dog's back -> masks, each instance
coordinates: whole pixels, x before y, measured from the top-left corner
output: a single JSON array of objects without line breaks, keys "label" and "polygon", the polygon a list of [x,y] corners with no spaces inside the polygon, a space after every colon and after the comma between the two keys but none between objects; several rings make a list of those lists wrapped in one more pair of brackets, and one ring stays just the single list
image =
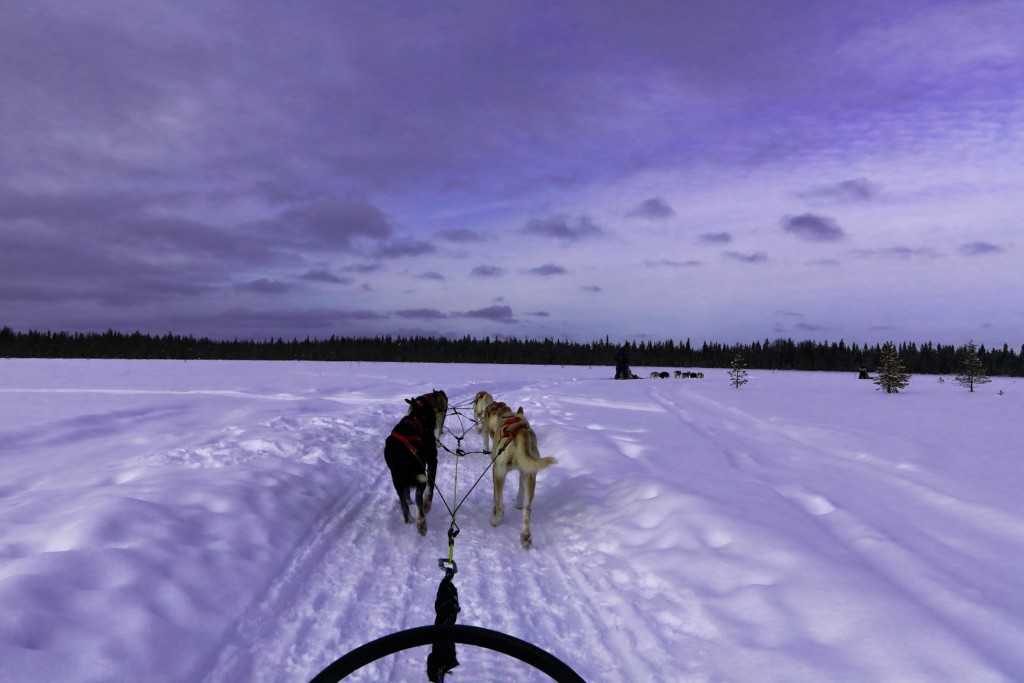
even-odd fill
[{"label": "dog's back", "polygon": [[[431,427],[432,431],[436,429],[437,437],[441,436],[448,408],[448,399],[444,391],[435,389],[431,392],[420,396],[414,400],[420,401],[428,405],[434,411],[434,427]],[[411,403],[407,414],[412,415],[414,408],[414,404]]]},{"label": "dog's back", "polygon": [[504,413],[494,439],[494,448],[507,470],[515,469],[527,474],[535,474],[541,470],[557,463],[557,459],[553,457],[542,457],[539,452],[536,433],[530,425],[524,414],[523,408],[519,407],[515,413],[509,412]]},{"label": "dog's back", "polygon": [[510,408],[506,403],[499,401],[494,401],[483,410],[483,421],[485,437],[488,436],[493,439],[496,438],[496,434],[505,418],[513,414]]},{"label": "dog's back", "polygon": [[431,461],[436,462],[437,456],[436,442],[426,436],[433,433],[435,422],[435,414],[432,407],[421,399],[414,399],[410,404],[409,413],[400,420],[385,441],[385,459],[393,474],[408,485],[413,486],[417,481],[426,482],[426,468]]}]

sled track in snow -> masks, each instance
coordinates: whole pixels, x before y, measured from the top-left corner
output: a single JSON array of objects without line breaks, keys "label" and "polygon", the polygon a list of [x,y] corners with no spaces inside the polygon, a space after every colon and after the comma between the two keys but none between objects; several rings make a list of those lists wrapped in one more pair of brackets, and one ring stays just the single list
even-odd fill
[{"label": "sled track in snow", "polygon": [[[376,474],[356,497],[339,496],[324,512],[313,529],[298,546],[286,568],[265,590],[262,598],[248,609],[224,643],[221,654],[205,679],[206,683],[225,683],[244,680],[275,680],[254,675],[253,668],[262,660],[276,661],[282,674],[304,658],[295,648],[305,645],[317,649],[310,637],[314,630],[321,633],[346,627],[345,621],[338,622],[339,615],[330,609],[331,594],[352,590],[349,585],[341,586],[342,578],[350,582],[353,575],[348,565],[352,556],[339,557],[338,543],[352,549],[368,531],[360,520],[376,507],[377,492],[387,483],[385,473]],[[286,651],[280,651],[280,642],[293,643]],[[289,614],[289,619],[283,624],[280,620],[280,614]]]},{"label": "sled track in snow", "polygon": [[955,577],[943,576],[929,559],[912,545],[892,537],[862,510],[851,509],[835,503],[821,492],[812,490],[798,480],[799,465],[783,463],[776,467],[745,451],[756,451],[761,442],[773,447],[784,442],[802,461],[834,467],[849,474],[851,482],[859,478],[886,490],[885,499],[906,501],[907,505],[928,509],[928,516],[948,519],[951,525],[971,527],[975,534],[1003,534],[1007,540],[1020,540],[1014,521],[984,506],[953,498],[909,477],[900,476],[892,467],[873,466],[844,457],[841,451],[821,451],[768,423],[714,402],[714,413],[728,418],[727,428],[734,432],[727,441],[736,443],[736,433],[747,433],[753,448],[741,451],[727,445],[707,422],[699,423],[687,411],[652,389],[652,398],[727,457],[732,466],[758,482],[773,489],[841,546],[883,576],[910,601],[933,615],[936,621],[946,623],[956,639],[988,661],[996,663],[1010,679],[1020,667],[1019,646],[1014,640],[1013,620],[1008,615],[980,603],[958,589],[959,582]]},{"label": "sled track in snow", "polygon": [[[601,657],[602,680],[659,680],[665,672],[660,673],[655,653],[663,653],[676,646],[662,642],[662,634],[648,627],[641,633],[634,630],[637,624],[650,623],[650,619],[641,614],[635,605],[621,598],[615,583],[609,577],[608,572],[587,562],[569,561],[560,547],[550,550],[556,569],[547,575],[562,577],[565,593],[580,617],[580,623],[572,638],[576,643],[601,644],[601,648],[586,648],[590,657]],[[572,641],[566,641],[567,652],[571,650]]]},{"label": "sled track in snow", "polygon": [[[321,514],[307,535],[298,543],[283,570],[264,589],[261,597],[249,606],[222,644],[220,654],[202,678],[207,683],[261,682],[309,680],[325,666],[349,650],[381,635],[377,623],[407,619],[409,598],[420,579],[407,563],[417,561],[404,556],[401,565],[372,535],[393,533],[393,525],[421,541],[412,528],[400,522],[390,477],[382,459],[369,459],[365,478],[345,489]],[[363,436],[354,447],[361,452],[377,454],[381,444]],[[372,419],[383,425],[393,419],[383,411]],[[399,622],[394,630],[423,624]],[[362,596],[380,596],[385,593],[385,599],[367,600]]]}]

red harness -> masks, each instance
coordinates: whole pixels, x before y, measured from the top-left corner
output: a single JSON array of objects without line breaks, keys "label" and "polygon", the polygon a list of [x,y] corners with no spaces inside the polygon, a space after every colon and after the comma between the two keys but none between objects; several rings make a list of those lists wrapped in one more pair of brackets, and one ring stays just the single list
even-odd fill
[{"label": "red harness", "polygon": [[417,454],[417,449],[414,443],[419,443],[424,433],[422,424],[418,418],[414,417],[405,417],[399,424],[403,422],[408,422],[414,425],[416,431],[416,435],[410,436],[406,435],[399,432],[397,426],[390,435],[404,444],[415,457]]},{"label": "red harness", "polygon": [[500,434],[501,438],[511,438],[513,435],[527,426],[527,424],[524,418],[517,416],[509,417],[502,425]]}]

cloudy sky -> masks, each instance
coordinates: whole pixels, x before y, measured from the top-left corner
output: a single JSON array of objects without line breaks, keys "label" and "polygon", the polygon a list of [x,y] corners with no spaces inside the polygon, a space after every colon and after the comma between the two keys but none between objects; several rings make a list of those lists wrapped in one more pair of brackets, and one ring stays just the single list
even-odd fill
[{"label": "cloudy sky", "polygon": [[793,0],[463,1],[193,0],[0,0],[0,323],[18,330],[135,331],[247,338],[403,334],[744,342],[777,337],[870,343],[892,340],[1021,345],[1024,338],[1024,4],[1017,0]]}]

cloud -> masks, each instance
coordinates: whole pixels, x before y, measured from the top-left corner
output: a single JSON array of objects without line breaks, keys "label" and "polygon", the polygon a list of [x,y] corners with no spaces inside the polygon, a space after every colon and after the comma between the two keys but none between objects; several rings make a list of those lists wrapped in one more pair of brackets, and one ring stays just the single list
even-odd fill
[{"label": "cloud", "polygon": [[[96,260],[88,255],[94,251],[104,252],[103,260],[110,261],[103,269],[121,262],[129,272],[132,263],[145,264],[152,268],[170,267],[181,271],[182,277],[194,282],[197,270],[208,270],[212,276],[234,267],[265,266],[292,260],[292,255],[270,247],[260,240],[244,239],[235,229],[208,222],[174,215],[171,198],[142,191],[133,197],[115,193],[74,191],[64,194],[0,192],[0,219],[5,239],[20,241],[19,260],[31,259],[38,249],[40,256],[57,255],[66,250],[77,261]],[[50,260],[49,271],[65,270]]]},{"label": "cloud", "polygon": [[782,221],[783,230],[805,241],[824,242],[842,241],[845,237],[845,233],[833,219],[808,213],[797,216],[787,216]]},{"label": "cloud", "polygon": [[12,224],[0,225],[0,299],[12,303],[20,301],[47,302],[55,306],[65,302],[97,302],[114,306],[151,304],[197,298],[224,285],[226,265],[217,259],[166,248],[154,254],[148,254],[130,239],[124,244],[99,240],[90,226],[82,225],[63,234],[47,226],[39,226],[30,221],[28,225]]},{"label": "cloud", "polygon": [[319,282],[323,282],[337,284],[350,284],[353,282],[352,278],[341,278],[326,270],[322,269],[311,270],[301,276],[300,279],[308,281]]},{"label": "cloud", "polygon": [[669,267],[674,268],[701,266],[701,262],[696,260],[679,261],[668,259],[662,259],[660,260],[648,260],[644,261],[644,265],[648,267]]},{"label": "cloud", "polygon": [[556,275],[566,274],[567,270],[563,267],[555,264],[545,264],[528,270],[530,273],[546,277]]},{"label": "cloud", "polygon": [[471,272],[471,277],[488,278],[495,278],[503,275],[503,269],[497,266],[489,265],[482,265],[474,268]]},{"label": "cloud", "polygon": [[440,281],[444,281],[446,278],[442,275],[434,271],[428,271],[415,276],[419,279]]},{"label": "cloud", "polygon": [[1004,248],[998,245],[983,241],[978,241],[961,245],[958,249],[959,253],[965,256],[973,256],[997,254],[1005,252]]},{"label": "cloud", "polygon": [[67,191],[63,193],[23,193],[0,191],[0,218],[10,221],[31,220],[46,224],[71,224],[76,225],[91,224],[103,217],[110,221],[119,221],[127,218],[140,216],[150,202],[146,194],[129,195],[125,193],[103,192]]},{"label": "cloud", "polygon": [[816,332],[827,331],[833,329],[829,327],[804,322],[800,322],[796,324],[795,323],[794,328],[805,331],[810,332]]},{"label": "cloud", "polygon": [[474,231],[467,229],[447,229],[439,232],[438,235],[444,239],[453,242],[479,242],[483,241],[483,237]]},{"label": "cloud", "polygon": [[629,211],[626,216],[660,220],[669,218],[676,215],[676,213],[667,202],[659,198],[649,198]]},{"label": "cloud", "polygon": [[342,270],[345,272],[352,272],[360,274],[367,274],[380,271],[384,269],[384,265],[380,263],[364,263],[360,264],[355,264],[343,267]]},{"label": "cloud", "polygon": [[744,254],[733,251],[727,251],[722,253],[722,257],[729,259],[751,264],[762,263],[768,260],[767,254],[763,252],[758,252],[751,254]]},{"label": "cloud", "polygon": [[598,237],[605,234],[604,229],[597,225],[588,216],[581,216],[573,219],[563,216],[556,216],[544,219],[535,219],[528,222],[524,229],[525,233],[547,237],[554,238],[569,242],[579,241],[591,237]]},{"label": "cloud", "polygon": [[809,190],[796,194],[802,198],[828,200],[844,202],[865,202],[875,199],[881,195],[882,187],[865,178],[861,177],[841,181],[837,183],[817,186]]},{"label": "cloud", "polygon": [[528,312],[526,315],[533,317],[540,317],[545,318],[550,317],[550,313],[546,311],[535,311],[533,312]]},{"label": "cloud", "polygon": [[386,259],[394,259],[408,257],[412,257],[435,253],[436,249],[433,243],[424,240],[410,239],[394,239],[382,244],[378,245],[374,251],[374,255],[379,258]]},{"label": "cloud", "polygon": [[583,291],[591,293],[598,293],[603,291],[602,287],[595,285],[582,286],[581,288]]},{"label": "cloud", "polygon": [[[585,297],[616,285],[613,267],[629,255],[620,249],[580,281],[535,279],[519,270],[557,258],[574,280],[583,270],[574,246],[610,242],[619,221],[637,227],[671,225],[703,196],[702,213],[712,217],[727,202],[730,221],[702,223],[679,238],[675,249],[649,248],[631,259],[639,278],[726,269],[757,279],[763,268],[741,268],[726,259],[755,264],[763,244],[744,246],[752,206],[736,205],[736,196],[793,201],[767,213],[768,232],[812,253],[797,260],[831,255],[850,265],[849,246],[930,245],[958,258],[1003,259],[1017,247],[997,234],[963,232],[943,244],[912,235],[948,215],[935,187],[957,188],[979,225],[1002,225],[1013,198],[994,201],[1019,163],[1006,140],[979,128],[978,111],[996,129],[1011,132],[1019,104],[1007,82],[1019,82],[1021,40],[997,5],[967,12],[957,2],[908,14],[883,3],[872,14],[845,7],[822,23],[815,12],[781,12],[767,3],[659,2],[644,12],[626,3],[596,3],[586,10],[484,3],[427,13],[355,10],[340,3],[226,3],[215,16],[203,3],[178,3],[173,21],[157,21],[151,3],[43,3],[5,14],[0,45],[0,79],[10,96],[0,114],[0,312],[31,311],[32,319],[57,328],[72,320],[155,320],[164,333],[174,309],[209,312],[209,332],[226,306],[260,297],[258,284],[242,299],[234,283],[293,285],[288,301],[263,293],[261,306],[303,311],[310,290],[346,290],[377,286],[374,307],[384,311],[439,301],[386,300],[385,274],[426,291],[465,277],[474,285],[557,282]],[[832,205],[871,210],[895,190],[874,181],[904,178],[887,218],[902,225],[900,236],[854,244],[858,226]],[[488,246],[506,236],[524,238],[536,252],[515,265]],[[862,258],[929,258],[933,251],[900,247],[859,251]],[[310,321],[269,314],[251,329],[328,324],[337,317]],[[609,308],[605,323],[579,323],[575,333],[584,336],[629,319]],[[245,41],[210,40],[219,26],[245,25]],[[832,267],[836,288],[857,287],[856,278]],[[839,167],[834,160],[855,158],[882,165]],[[838,43],[821,39],[839,25],[849,30]],[[571,27],[552,42],[541,27]],[[489,295],[457,306],[496,304]],[[1014,291],[1012,275],[1000,273],[1005,291]],[[930,39],[932,28],[959,48]]]},{"label": "cloud", "polygon": [[276,218],[256,223],[265,238],[275,243],[285,244],[300,248],[313,248],[319,251],[354,251],[358,240],[370,240],[374,242],[382,242],[392,236],[393,227],[380,209],[366,201],[356,200],[340,200],[329,198],[290,208],[280,213]]},{"label": "cloud", "polygon": [[895,246],[893,247],[870,249],[860,249],[851,251],[855,256],[863,258],[887,258],[905,260],[916,258],[925,258],[932,259],[939,258],[940,254],[928,247],[914,248],[903,246]]},{"label": "cloud", "polygon": [[393,312],[398,317],[407,319],[428,320],[433,320],[444,319],[449,317],[436,309],[424,308],[418,309],[406,309]]},{"label": "cloud", "polygon": [[714,232],[712,233],[703,233],[698,236],[699,241],[709,244],[725,244],[731,242],[733,238],[729,232]]},{"label": "cloud", "polygon": [[515,322],[511,307],[504,305],[497,305],[475,310],[469,311],[459,314],[461,317],[492,320],[497,322],[510,323]]},{"label": "cloud", "polygon": [[290,286],[284,282],[262,278],[245,284],[236,285],[236,289],[240,291],[246,291],[261,294],[266,294],[279,295],[288,293]]}]

